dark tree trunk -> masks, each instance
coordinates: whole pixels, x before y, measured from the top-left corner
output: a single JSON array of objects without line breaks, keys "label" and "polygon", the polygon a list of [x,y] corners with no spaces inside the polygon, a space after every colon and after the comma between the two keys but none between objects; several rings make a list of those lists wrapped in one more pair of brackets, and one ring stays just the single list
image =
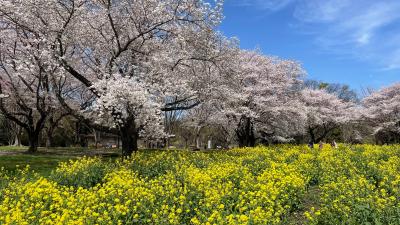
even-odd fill
[{"label": "dark tree trunk", "polygon": [[324,138],[328,135],[324,135],[320,137],[316,139],[315,138],[316,143],[318,143],[324,140]]},{"label": "dark tree trunk", "polygon": [[87,128],[85,131],[84,127],[85,125],[81,120],[77,120],[75,124],[75,137],[74,139],[75,145],[79,145],[81,147],[88,147],[87,138],[86,138],[82,136],[87,134]]},{"label": "dark tree trunk", "polygon": [[310,143],[314,143],[312,144],[316,143],[315,134],[314,133],[314,129],[312,128],[307,129],[309,130],[310,139]]},{"label": "dark tree trunk", "polygon": [[135,123],[134,118],[128,118],[128,119],[124,125],[120,127],[120,131],[122,146],[122,153],[124,157],[127,157],[131,155],[138,150],[138,143],[137,145],[138,137],[138,131]]},{"label": "dark tree trunk", "polygon": [[254,129],[253,124],[250,118],[243,116],[240,121],[236,130],[237,140],[238,138],[239,147],[254,147],[255,145],[256,139],[254,133]]},{"label": "dark tree trunk", "polygon": [[29,153],[33,153],[37,152],[38,145],[39,141],[39,132],[33,131],[29,131],[29,130],[27,131],[29,142],[29,147],[28,151]]},{"label": "dark tree trunk", "polygon": [[317,127],[309,128],[309,132],[310,138],[313,143],[318,143],[324,140],[337,126],[334,124],[324,124],[324,125]]},{"label": "dark tree trunk", "polygon": [[35,153],[37,150],[39,144],[39,140],[40,132],[43,130],[45,122],[47,118],[47,114],[43,113],[41,113],[41,117],[39,119],[35,124],[33,121],[33,117],[28,118],[28,124],[29,124],[26,129],[28,134],[29,143],[29,147],[28,152],[31,153]]}]

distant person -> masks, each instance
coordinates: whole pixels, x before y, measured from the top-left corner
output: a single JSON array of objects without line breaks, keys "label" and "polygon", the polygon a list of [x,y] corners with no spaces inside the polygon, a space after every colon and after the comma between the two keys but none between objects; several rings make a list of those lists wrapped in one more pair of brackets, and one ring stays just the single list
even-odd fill
[{"label": "distant person", "polygon": [[324,144],[321,140],[319,143],[319,149],[323,149]]},{"label": "distant person", "polygon": [[338,147],[336,142],[335,141],[334,139],[331,143],[332,148],[337,148]]},{"label": "distant person", "polygon": [[308,143],[308,147],[311,149],[315,148],[314,147],[314,145],[313,141],[311,141]]}]

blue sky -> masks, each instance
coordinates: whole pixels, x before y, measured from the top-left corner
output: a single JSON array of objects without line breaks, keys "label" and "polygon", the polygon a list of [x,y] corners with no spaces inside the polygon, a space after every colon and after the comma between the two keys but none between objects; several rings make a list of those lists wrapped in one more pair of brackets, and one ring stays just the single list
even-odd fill
[{"label": "blue sky", "polygon": [[284,0],[225,0],[224,12],[225,18],[220,29],[227,36],[239,38],[242,48],[249,49],[259,48],[263,53],[299,61],[307,71],[308,78],[338,83],[345,83],[358,90],[368,87],[378,88],[396,82],[400,82],[400,0]]}]

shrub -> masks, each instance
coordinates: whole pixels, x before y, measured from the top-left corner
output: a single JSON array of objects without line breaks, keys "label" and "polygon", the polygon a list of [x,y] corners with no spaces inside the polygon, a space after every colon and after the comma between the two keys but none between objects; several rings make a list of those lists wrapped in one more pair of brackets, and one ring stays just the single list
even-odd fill
[{"label": "shrub", "polygon": [[78,187],[91,187],[101,182],[102,182],[107,170],[110,169],[110,164],[102,161],[101,158],[97,157],[89,158],[91,157],[84,157],[77,160],[71,160],[67,162],[61,162],[57,168],[52,172],[50,176],[50,180],[56,181],[59,185]]}]

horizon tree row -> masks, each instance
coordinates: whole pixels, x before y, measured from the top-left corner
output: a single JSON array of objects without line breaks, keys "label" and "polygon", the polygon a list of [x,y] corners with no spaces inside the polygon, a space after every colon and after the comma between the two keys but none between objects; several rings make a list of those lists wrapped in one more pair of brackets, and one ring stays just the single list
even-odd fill
[{"label": "horizon tree row", "polygon": [[[321,85],[317,88],[303,82],[306,73],[298,62],[263,55],[258,51],[240,50],[238,40],[223,36],[217,29],[222,20],[223,1],[218,0],[212,4],[199,0],[103,0],[28,0],[24,1],[4,0],[0,2],[0,111],[5,118],[24,130],[28,137],[30,152],[35,152],[38,146],[40,133],[46,130],[50,146],[54,130],[65,117],[73,117],[88,124],[94,129],[115,134],[121,137],[123,155],[128,156],[138,149],[138,140],[168,139],[172,134],[171,119],[176,118],[185,126],[192,127],[197,139],[202,128],[211,125],[219,132],[223,132],[227,139],[234,140],[241,146],[254,146],[259,138],[266,140],[272,137],[284,141],[300,135],[308,134],[312,142],[318,142],[342,125],[362,121],[369,121],[368,125],[376,127],[382,125],[372,123],[381,119],[385,121],[385,127],[398,123],[398,104],[384,110],[373,110],[374,94],[361,103],[356,102],[348,90]],[[389,116],[387,110],[397,111]]]}]

